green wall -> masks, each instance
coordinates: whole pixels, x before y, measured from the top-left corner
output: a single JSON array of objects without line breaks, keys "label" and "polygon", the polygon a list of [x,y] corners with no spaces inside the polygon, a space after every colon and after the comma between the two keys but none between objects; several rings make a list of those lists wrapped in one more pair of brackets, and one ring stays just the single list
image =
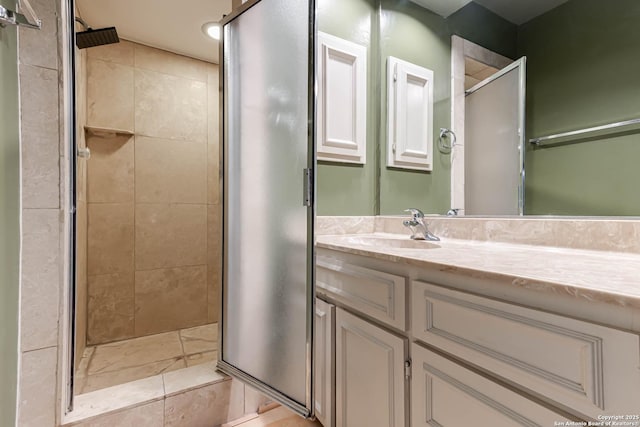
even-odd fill
[{"label": "green wall", "polygon": [[514,24],[495,14],[477,3],[471,2],[447,18],[447,20],[451,33],[473,42],[495,52],[512,59],[517,59],[517,47],[518,27]]},{"label": "green wall", "polygon": [[[571,0],[563,5],[521,26],[519,30],[518,55],[527,55],[527,138],[567,131],[640,117],[640,54],[640,2],[636,0]],[[624,129],[629,132],[569,141],[546,148],[534,150],[529,146],[526,156],[526,214],[605,215],[640,215],[640,199],[636,188],[640,178],[640,130]]]},{"label": "green wall", "polygon": [[[385,83],[380,98],[381,117],[380,124],[381,143],[380,148],[381,167],[380,174],[380,214],[402,214],[406,208],[417,208],[429,213],[444,213],[450,208],[450,159],[448,155],[442,155],[436,147],[438,128],[450,126],[450,63],[451,37],[445,19],[411,2],[399,2],[395,0],[381,0],[381,12],[380,63],[382,79]],[[388,168],[386,164],[387,160],[387,59],[390,55],[432,70],[434,74],[434,111],[433,116],[434,138],[434,163],[432,172],[427,172]]]},{"label": "green wall", "polygon": [[325,162],[319,162],[317,177],[317,207],[318,215],[374,215],[378,212],[377,155],[378,110],[376,100],[379,96],[379,71],[376,66],[378,59],[378,24],[376,0],[318,0],[318,30],[367,47],[368,61],[367,92],[367,149],[365,165],[355,165]]},{"label": "green wall", "polygon": [[[571,0],[563,5],[518,27],[473,2],[446,19],[405,0],[320,0],[319,29],[369,47],[369,60],[367,164],[362,167],[328,163],[318,165],[318,210],[320,215],[349,215],[400,214],[408,207],[417,207],[428,213],[445,213],[450,206],[450,156],[441,154],[434,146],[434,171],[429,173],[387,168],[386,160],[386,57],[392,55],[435,71],[434,142],[439,128],[450,126],[450,36],[455,34],[513,59],[527,55],[527,138],[640,117],[640,58],[637,47],[640,41],[640,2],[636,0],[617,0],[613,2],[598,0]],[[640,181],[640,167],[636,167],[640,154],[640,126],[622,133],[594,136],[587,140],[575,140],[536,150],[527,144],[526,165],[525,213],[532,214],[589,215],[640,215],[640,198],[635,190],[635,183]]]},{"label": "green wall", "polygon": [[432,172],[420,172],[386,167],[387,133],[386,127],[387,115],[386,83],[381,91],[380,150],[381,165],[380,176],[380,214],[402,214],[408,207],[416,207],[427,213],[444,214],[450,209],[451,155],[440,153],[436,147],[440,127],[451,127],[451,87],[450,83],[451,69],[451,35],[457,35],[508,56],[514,56],[517,48],[517,27],[477,4],[471,3],[446,19],[411,2],[394,0],[381,0],[381,31],[380,42],[382,79],[386,82],[387,71],[386,62],[388,56],[393,56],[433,70],[435,79],[433,132],[434,150],[434,166]]},{"label": "green wall", "polygon": [[[11,427],[15,424],[18,348],[18,318],[19,254],[20,248],[19,223],[20,219],[19,200],[19,156],[17,46],[16,27],[9,26],[0,29],[0,424]],[[0,4],[15,11],[15,2],[2,0]]]}]

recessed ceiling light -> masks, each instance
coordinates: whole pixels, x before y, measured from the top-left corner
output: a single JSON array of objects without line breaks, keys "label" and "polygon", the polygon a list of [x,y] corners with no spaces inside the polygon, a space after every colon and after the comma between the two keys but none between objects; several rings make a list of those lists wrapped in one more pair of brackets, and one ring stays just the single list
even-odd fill
[{"label": "recessed ceiling light", "polygon": [[214,22],[207,22],[209,23],[205,23],[202,27],[202,30],[206,36],[207,36],[215,40],[220,40],[221,32],[220,26],[218,23]]}]

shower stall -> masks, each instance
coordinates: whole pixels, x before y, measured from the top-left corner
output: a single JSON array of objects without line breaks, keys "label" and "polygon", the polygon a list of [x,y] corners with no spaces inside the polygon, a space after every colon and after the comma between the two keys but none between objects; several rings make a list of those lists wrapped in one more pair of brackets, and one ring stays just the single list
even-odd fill
[{"label": "shower stall", "polygon": [[[217,368],[305,417],[313,417],[314,228],[315,218],[315,2],[311,0],[251,0],[223,19],[220,66],[130,41],[122,30],[120,41],[76,51],[76,197],[75,394],[79,394],[214,360]],[[103,3],[79,0],[78,17],[92,24],[91,7],[106,7]],[[79,21],[76,30],[88,30]]]},{"label": "shower stall", "polygon": [[[221,258],[218,123],[218,65],[118,38],[114,30],[108,32],[110,44],[101,44],[99,30],[89,33],[83,22],[76,22],[78,46],[90,47],[76,50],[76,249],[75,360],[74,393],[80,394],[217,359],[218,303]],[[91,22],[92,2],[78,1],[76,16]]]}]

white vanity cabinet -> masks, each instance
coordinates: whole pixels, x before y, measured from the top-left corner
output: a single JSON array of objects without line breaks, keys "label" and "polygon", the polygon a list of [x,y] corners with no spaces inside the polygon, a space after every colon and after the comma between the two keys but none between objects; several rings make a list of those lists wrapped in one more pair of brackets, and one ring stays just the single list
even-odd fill
[{"label": "white vanity cabinet", "polygon": [[316,417],[324,427],[403,427],[407,426],[406,391],[408,385],[405,366],[407,359],[408,340],[381,328],[344,310],[317,298],[316,302],[315,343],[315,395],[314,400]]},{"label": "white vanity cabinet", "polygon": [[640,416],[640,335],[570,317],[483,296],[482,287],[473,277],[454,277],[455,289],[448,283],[434,283],[430,269],[329,250],[322,250],[317,259],[317,287],[320,297],[335,304],[335,356],[318,356],[328,363],[335,360],[335,417],[332,426],[343,427],[457,427],[463,425],[520,426],[553,426],[569,419],[590,421],[606,415]]},{"label": "white vanity cabinet", "polygon": [[336,316],[336,427],[405,427],[405,365],[407,340],[395,335],[353,315],[338,307]]},{"label": "white vanity cabinet", "polygon": [[[405,367],[408,360],[408,338],[403,335],[407,321],[406,302],[407,278],[373,269],[341,262],[325,262],[320,258],[317,262],[317,288],[322,297],[336,303],[335,314],[335,384],[335,424],[325,424],[322,419],[332,419],[327,416],[318,416],[325,427],[332,425],[339,427],[408,427],[408,391],[409,381]],[[331,358],[318,354],[324,344],[318,343],[321,338],[316,337],[316,363],[330,363]],[[315,312],[326,311],[327,303],[320,301]],[[317,316],[316,321],[324,322],[325,316]],[[316,330],[321,331],[324,327],[316,325]]]}]

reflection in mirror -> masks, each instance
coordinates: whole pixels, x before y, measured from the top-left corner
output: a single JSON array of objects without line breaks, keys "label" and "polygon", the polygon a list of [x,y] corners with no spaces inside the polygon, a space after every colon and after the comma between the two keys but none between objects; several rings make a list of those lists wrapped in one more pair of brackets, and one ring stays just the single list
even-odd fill
[{"label": "reflection in mirror", "polygon": [[[439,127],[450,127],[450,48],[451,32],[445,19],[426,9],[408,1],[381,0],[380,11],[380,65],[383,71],[383,82],[386,77],[385,61],[391,56],[433,71],[434,76],[433,95],[433,133],[437,132]],[[450,156],[442,154],[435,148],[432,171],[426,172],[387,167],[385,161],[380,168],[380,214],[399,214],[408,208],[418,208],[426,213],[445,213],[450,207]],[[384,130],[388,121],[386,91],[383,90],[381,96],[381,116],[380,125]],[[390,142],[385,131],[381,132],[380,149],[382,153],[386,153]],[[433,135],[435,140],[439,135]]]},{"label": "reflection in mirror", "polygon": [[[460,185],[452,185],[452,199],[454,208],[467,215],[518,215],[523,213],[523,156],[524,138],[520,131],[524,127],[526,59],[522,58],[463,91],[463,78],[473,84],[473,78],[467,78],[468,72],[462,72],[454,84],[454,95],[458,90],[462,96],[454,96],[452,104],[454,117],[460,116],[464,117],[464,134],[458,126],[461,143],[453,146],[452,167],[452,176],[458,178],[462,175]],[[457,62],[465,64],[465,71],[469,56],[465,56],[465,60]],[[456,44],[454,43],[454,62],[456,57]],[[455,63],[453,75],[457,76]],[[459,106],[462,101],[465,105]]]},{"label": "reflection in mirror", "polygon": [[[406,207],[418,207],[426,213],[442,214],[452,208],[465,209],[465,159],[477,134],[470,135],[465,116],[465,91],[493,75],[513,61],[526,56],[526,99],[524,136],[524,214],[584,216],[640,215],[640,199],[634,190],[640,171],[634,164],[640,156],[640,126],[634,123],[597,132],[582,132],[560,138],[545,139],[538,146],[531,142],[538,138],[632,120],[640,117],[640,85],[636,82],[640,71],[640,59],[636,54],[640,39],[640,3],[633,0],[606,2],[599,0],[529,0],[516,3],[508,0],[486,0],[443,2],[432,0],[357,0],[346,2],[319,0],[319,30],[366,45],[368,52],[368,77],[367,88],[367,165],[348,166],[327,163],[319,165],[318,206],[320,215],[401,214]],[[389,55],[434,71],[433,110],[433,171],[417,171],[387,166],[387,60]],[[441,128],[452,129],[458,138],[453,150],[437,150],[437,143]],[[456,40],[471,47],[461,58],[455,55]],[[497,122],[493,130],[498,136],[503,127]],[[490,212],[498,216],[514,212]],[[496,167],[487,161],[486,170]]]},{"label": "reflection in mirror", "polygon": [[[527,139],[556,134],[640,117],[640,85],[637,78],[640,73],[640,58],[637,53],[640,46],[640,3],[633,0],[619,0],[612,2],[593,0],[572,0],[518,27],[518,48],[528,59]],[[527,153],[526,212],[532,214],[602,215],[640,215],[640,200],[637,191],[640,173],[637,163],[640,153],[640,134],[637,127],[619,127],[605,133],[585,133],[572,138],[550,140],[546,146],[537,149],[529,144]]]},{"label": "reflection in mirror", "polygon": [[[366,86],[365,138],[366,148],[360,163],[333,162],[322,160],[318,161],[317,182],[317,215],[373,215],[377,213],[377,143],[379,106],[378,105],[380,80],[378,62],[377,0],[317,0],[317,25],[318,31],[344,40],[346,44],[354,44],[366,48]],[[320,128],[326,124],[319,116],[316,124]],[[318,141],[317,146],[323,146],[323,142]],[[327,132],[320,131],[321,135]]]}]

